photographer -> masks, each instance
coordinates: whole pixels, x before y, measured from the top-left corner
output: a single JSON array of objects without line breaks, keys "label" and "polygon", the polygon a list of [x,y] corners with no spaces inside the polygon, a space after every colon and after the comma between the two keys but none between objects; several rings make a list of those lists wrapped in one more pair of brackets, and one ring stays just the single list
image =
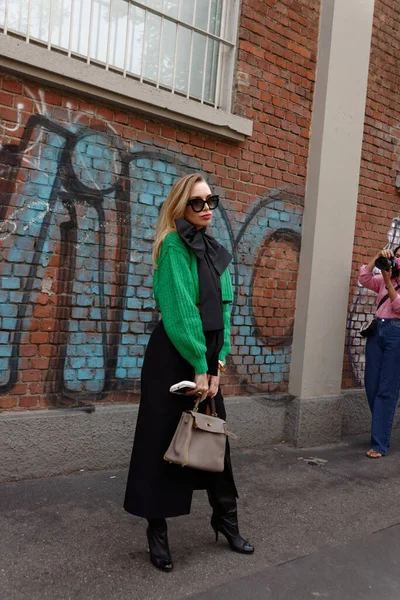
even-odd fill
[{"label": "photographer", "polygon": [[[400,296],[398,292],[400,285],[398,281],[400,260],[396,258],[392,250],[385,249],[380,251],[368,264],[361,266],[359,280],[361,285],[377,293],[376,328],[368,335],[366,347],[365,387],[369,405],[372,415],[371,440],[371,449],[365,454],[370,458],[380,458],[386,455],[389,449],[392,428],[400,390]],[[374,276],[373,271],[375,266],[381,269],[381,274]]]}]

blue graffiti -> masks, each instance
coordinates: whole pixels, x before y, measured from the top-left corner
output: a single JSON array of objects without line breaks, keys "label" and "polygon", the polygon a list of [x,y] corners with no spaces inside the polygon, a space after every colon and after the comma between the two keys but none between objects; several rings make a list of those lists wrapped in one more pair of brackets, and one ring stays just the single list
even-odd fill
[{"label": "blue graffiti", "polygon": [[[42,116],[33,116],[29,120],[19,146],[3,147],[0,153],[0,163],[7,171],[2,190],[0,237],[2,249],[0,301],[0,392],[12,390],[18,378],[21,345],[28,343],[37,302],[56,294],[55,313],[56,331],[49,334],[51,357],[46,382],[46,392],[69,398],[71,402],[88,398],[98,400],[114,389],[133,389],[139,378],[145,349],[151,332],[159,318],[152,294],[151,246],[160,207],[174,182],[183,175],[198,170],[198,164],[172,153],[138,146],[127,152],[117,135],[77,126],[66,128]],[[279,189],[259,199],[241,217],[242,223],[230,218],[231,212],[225,200],[216,213],[213,230],[234,256],[232,273],[237,301],[233,315],[233,344],[236,354],[255,356],[253,370],[249,373],[246,365],[237,365],[238,374],[254,384],[281,382],[287,378],[290,348],[286,341],[276,344],[263,339],[256,327],[252,299],[252,282],[255,256],[267,237],[290,239],[296,247],[300,246],[302,199]],[[39,136],[41,140],[37,147],[37,163],[33,169],[24,164],[24,153]],[[57,256],[57,277],[47,277],[49,266]]]}]

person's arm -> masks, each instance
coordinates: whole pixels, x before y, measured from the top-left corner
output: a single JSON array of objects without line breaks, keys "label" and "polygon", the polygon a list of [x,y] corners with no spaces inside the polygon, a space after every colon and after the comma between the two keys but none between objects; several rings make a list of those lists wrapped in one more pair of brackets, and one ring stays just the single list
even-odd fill
[{"label": "person's arm", "polygon": [[230,352],[231,313],[233,297],[233,289],[229,269],[226,269],[221,276],[221,286],[223,305],[224,338],[224,342],[219,354],[219,360],[226,362],[226,358]]},{"label": "person's arm", "polygon": [[229,355],[231,346],[230,341],[231,312],[231,303],[224,303],[223,306],[224,335],[224,342],[219,354],[219,360],[226,362],[226,357]]},{"label": "person's arm", "polygon": [[381,250],[376,254],[368,264],[364,265],[360,268],[359,279],[360,284],[364,287],[378,293],[380,289],[381,284],[381,280],[379,276],[374,276],[373,273],[374,268],[376,259],[382,256],[388,257],[392,255],[392,251],[388,250]]},{"label": "person's arm", "polygon": [[391,308],[395,313],[400,313],[400,297],[393,284],[392,279],[392,270],[391,267],[389,271],[382,271],[383,277],[389,298],[392,304]]},{"label": "person's arm", "polygon": [[200,313],[195,303],[195,292],[188,259],[184,253],[173,247],[169,247],[160,257],[158,268],[157,298],[164,326],[168,337],[183,358],[187,360],[193,367],[197,375],[207,373],[206,345]]},{"label": "person's arm", "polygon": [[[233,291],[229,269],[225,270],[221,277],[221,287],[223,306],[224,338],[223,345],[219,353],[219,360],[224,363],[226,362],[226,358],[230,352],[230,336],[231,314],[231,310],[233,298]],[[210,376],[210,381],[208,395],[214,398],[218,392],[221,372],[219,368],[217,376]]]},{"label": "person's arm", "polygon": [[[224,363],[226,362],[226,358],[230,352],[230,332],[231,310],[231,303],[225,302],[223,305],[224,336],[224,342],[219,354],[219,359]],[[214,398],[218,392],[221,372],[218,368],[218,375],[210,377],[210,381],[208,395]]]},{"label": "person's arm", "polygon": [[366,265],[364,265],[366,271],[373,273],[374,268],[375,266],[375,262],[377,259],[377,258],[381,256],[381,252],[378,253],[378,254],[374,256],[372,260]]}]

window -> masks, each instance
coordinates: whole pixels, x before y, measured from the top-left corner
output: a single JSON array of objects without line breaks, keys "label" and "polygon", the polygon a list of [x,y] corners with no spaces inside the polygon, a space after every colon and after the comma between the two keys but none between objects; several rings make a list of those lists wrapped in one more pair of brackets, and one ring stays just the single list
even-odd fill
[{"label": "window", "polygon": [[61,52],[69,56],[137,80],[144,84],[194,100],[200,103],[229,111],[237,30],[238,0],[0,0],[0,27],[4,34],[21,37],[31,44],[46,46],[48,50]]}]

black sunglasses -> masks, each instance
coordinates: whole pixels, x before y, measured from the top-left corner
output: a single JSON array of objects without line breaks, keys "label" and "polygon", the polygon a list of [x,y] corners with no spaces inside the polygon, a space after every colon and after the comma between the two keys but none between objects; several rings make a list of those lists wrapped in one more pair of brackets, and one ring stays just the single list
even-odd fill
[{"label": "black sunglasses", "polygon": [[219,203],[219,195],[211,195],[205,200],[199,197],[191,198],[186,204],[191,207],[194,212],[202,212],[207,203],[209,210],[213,210],[217,208]]}]

